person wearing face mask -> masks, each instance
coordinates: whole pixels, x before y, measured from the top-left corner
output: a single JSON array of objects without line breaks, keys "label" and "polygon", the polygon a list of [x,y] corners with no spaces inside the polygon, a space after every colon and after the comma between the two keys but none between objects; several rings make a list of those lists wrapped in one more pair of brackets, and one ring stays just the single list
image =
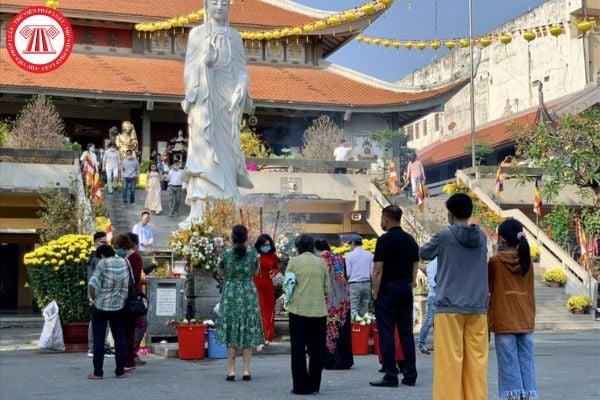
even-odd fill
[{"label": "person wearing face mask", "polygon": [[265,341],[265,345],[269,345],[273,341],[274,331],[275,300],[275,293],[272,278],[280,272],[279,267],[278,259],[276,255],[274,242],[268,234],[261,234],[255,242],[255,248],[259,255],[259,259],[260,269],[257,275],[254,276],[254,280],[257,290],[259,303],[263,324],[263,328]]},{"label": "person wearing face mask", "polygon": [[[82,152],[80,159],[81,168],[83,180],[89,184],[89,175],[93,178],[93,174],[98,170],[98,160],[96,154],[96,149],[94,143],[89,143],[87,146],[87,150]],[[88,163],[87,161],[89,157],[93,171],[88,171]]]},{"label": "person wearing face mask", "polygon": [[[131,267],[136,292],[142,292],[142,287],[141,275],[143,267],[143,263],[140,255],[135,250],[135,245],[128,234],[120,234],[115,240],[115,253],[121,258],[126,260]],[[127,315],[125,323],[125,334],[127,351],[125,365],[125,372],[133,371],[136,367],[136,363],[135,359],[136,355],[136,349],[135,333],[137,318],[128,316]]]},{"label": "person wearing face mask", "polygon": [[121,175],[123,179],[123,191],[122,196],[123,202],[122,207],[127,207],[129,198],[129,205],[135,205],[135,194],[137,179],[140,172],[140,164],[131,150],[127,150],[126,157],[122,162],[122,171]]}]

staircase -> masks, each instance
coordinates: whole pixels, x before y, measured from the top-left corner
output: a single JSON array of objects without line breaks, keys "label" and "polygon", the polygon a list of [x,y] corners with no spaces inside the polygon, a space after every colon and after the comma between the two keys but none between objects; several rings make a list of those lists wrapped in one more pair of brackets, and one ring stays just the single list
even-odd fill
[{"label": "staircase", "polygon": [[565,288],[552,288],[545,285],[542,281],[542,273],[538,268],[535,275],[536,314],[535,327],[536,331],[545,330],[569,330],[592,329],[600,329],[600,323],[596,321],[588,314],[577,315],[570,313],[566,307],[566,304],[569,297],[565,292]]},{"label": "staircase", "polygon": [[[114,238],[120,234],[132,231],[134,225],[138,223],[141,218],[141,214],[145,209],[144,204],[147,194],[146,190],[136,190],[136,205],[132,206],[122,207],[122,192],[116,191],[111,194],[105,193],[105,201],[111,220]],[[151,219],[150,223],[153,227],[154,241],[154,249],[163,249],[167,248],[167,243],[171,233],[177,229],[179,224],[189,215],[189,206],[185,205],[183,195],[180,209],[178,217],[168,217],[168,196],[167,191],[161,191],[161,198],[163,210],[158,216],[151,212]]]}]

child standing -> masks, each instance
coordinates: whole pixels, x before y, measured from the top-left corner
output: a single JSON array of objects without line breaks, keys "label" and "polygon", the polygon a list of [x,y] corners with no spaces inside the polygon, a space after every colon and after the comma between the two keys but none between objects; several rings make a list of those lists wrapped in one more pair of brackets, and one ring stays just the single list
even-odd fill
[{"label": "child standing", "polygon": [[535,379],[535,366],[533,350],[533,335],[535,319],[534,272],[532,266],[529,246],[521,223],[513,219],[507,219],[498,227],[498,254],[488,261],[490,298],[489,319],[490,331],[494,332],[496,355],[497,353],[499,398],[509,400],[538,399]]}]

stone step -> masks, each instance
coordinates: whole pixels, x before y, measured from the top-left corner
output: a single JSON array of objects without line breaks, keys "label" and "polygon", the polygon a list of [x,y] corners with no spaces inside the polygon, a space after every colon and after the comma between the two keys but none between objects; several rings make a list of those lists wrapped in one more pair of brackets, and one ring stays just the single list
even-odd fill
[{"label": "stone step", "polygon": [[536,313],[537,315],[544,314],[560,314],[567,313],[568,311],[565,305],[566,305],[566,300],[563,306],[558,307],[554,306],[536,306]]},{"label": "stone step", "polygon": [[562,313],[552,314],[548,313],[546,314],[542,314],[538,313],[536,316],[536,321],[544,322],[573,321],[584,321],[591,320],[591,316],[586,314],[580,315],[573,314],[568,311],[566,313]]},{"label": "stone step", "polygon": [[[567,301],[567,299],[561,300],[545,300],[541,299],[543,300],[537,300],[536,302],[536,306],[537,308],[548,307],[565,307],[565,305]],[[565,312],[569,312],[566,310],[565,308]]]},{"label": "stone step", "polygon": [[44,318],[41,316],[31,316],[27,317],[21,316],[2,316],[0,319],[0,329],[5,328],[21,327],[24,328],[42,328],[44,323]]},{"label": "stone step", "polygon": [[547,330],[600,330],[600,321],[586,320],[588,321],[567,321],[545,322],[540,322],[536,321],[535,327],[536,331]]}]

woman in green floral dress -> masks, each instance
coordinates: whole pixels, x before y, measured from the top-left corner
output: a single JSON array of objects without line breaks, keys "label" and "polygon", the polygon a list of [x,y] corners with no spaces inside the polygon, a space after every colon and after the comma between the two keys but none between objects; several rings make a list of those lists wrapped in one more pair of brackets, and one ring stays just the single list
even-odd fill
[{"label": "woman in green floral dress", "polygon": [[251,379],[249,368],[253,346],[261,345],[264,341],[262,322],[259,308],[256,288],[252,276],[258,272],[258,255],[253,248],[247,248],[248,230],[242,225],[235,225],[232,230],[231,238],[234,247],[223,252],[218,266],[220,275],[226,279],[221,297],[220,308],[216,323],[216,342],[228,347],[228,373],[225,379],[232,382],[235,378],[235,362],[236,348],[242,348],[244,365],[242,379],[247,381]]}]

